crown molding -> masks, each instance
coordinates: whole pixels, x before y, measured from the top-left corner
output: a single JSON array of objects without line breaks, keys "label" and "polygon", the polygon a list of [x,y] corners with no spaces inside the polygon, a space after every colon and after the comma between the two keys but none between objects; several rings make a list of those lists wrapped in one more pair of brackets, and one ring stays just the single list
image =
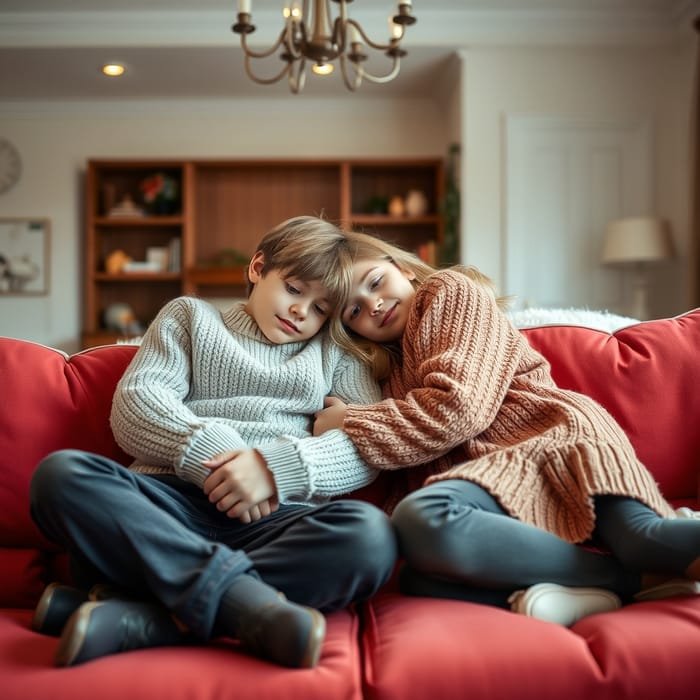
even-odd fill
[{"label": "crown molding", "polygon": [[[676,41],[700,11],[698,0],[678,0],[662,12],[648,8],[552,10],[476,10],[472,9],[416,11],[419,21],[410,30],[410,43],[414,45],[455,47],[469,45],[524,45],[528,44],[627,45],[667,43]],[[152,11],[50,12],[0,12],[0,48],[39,48],[107,46],[139,46],[154,47],[177,46],[225,46],[239,43],[230,28],[236,17],[233,9],[229,12],[213,11],[170,11],[166,14]],[[251,44],[269,45],[281,27],[280,12],[266,10],[253,13],[253,22],[259,29],[248,38]],[[352,15],[367,28],[371,36],[384,40],[371,27],[386,27],[386,11],[358,8]]]}]

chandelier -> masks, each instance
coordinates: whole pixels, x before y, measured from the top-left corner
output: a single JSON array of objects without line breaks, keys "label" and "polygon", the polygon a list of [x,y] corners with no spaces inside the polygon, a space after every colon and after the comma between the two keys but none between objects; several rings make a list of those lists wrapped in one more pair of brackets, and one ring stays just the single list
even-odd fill
[{"label": "chandelier", "polygon": [[[260,84],[273,84],[287,76],[292,93],[298,93],[304,88],[306,60],[312,62],[312,72],[321,75],[331,74],[334,69],[333,61],[338,58],[344,83],[349,90],[356,91],[364,79],[376,83],[387,83],[398,75],[400,68],[400,59],[407,53],[399,47],[407,26],[417,21],[412,14],[412,0],[398,0],[398,13],[389,19],[390,37],[386,44],[373,42],[359,23],[348,16],[348,6],[353,0],[332,0],[338,6],[336,18],[332,19],[331,0],[307,0],[286,5],[283,11],[284,24],[281,33],[272,47],[264,51],[255,51],[249,48],[246,37],[256,29],[251,22],[251,0],[239,0],[237,21],[232,27],[232,31],[240,35],[244,54],[245,70],[250,79]],[[385,75],[373,75],[361,65],[368,57],[363,51],[363,43],[374,50],[384,52],[391,60],[391,67]],[[285,64],[278,74],[271,77],[259,77],[252,71],[252,59],[261,59],[269,56],[281,48],[280,58]]]}]

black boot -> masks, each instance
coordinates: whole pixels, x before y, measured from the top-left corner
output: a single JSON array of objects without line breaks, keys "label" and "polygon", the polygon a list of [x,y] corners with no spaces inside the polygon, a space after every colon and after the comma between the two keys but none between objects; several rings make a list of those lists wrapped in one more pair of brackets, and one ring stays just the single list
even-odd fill
[{"label": "black boot", "polygon": [[192,638],[175,621],[166,609],[157,604],[117,599],[83,603],[70,618],[63,631],[56,654],[56,666],[72,666],[107,655],[132,650],[157,646],[170,646],[186,643]]},{"label": "black boot", "polygon": [[32,629],[43,634],[54,636],[60,636],[66,623],[71,616],[84,602],[105,600],[111,598],[120,598],[125,599],[129,597],[123,590],[109,584],[97,584],[87,591],[57,582],[53,582],[47,586],[37,604],[31,624]]},{"label": "black boot", "polygon": [[253,576],[245,574],[238,577],[223,597],[217,614],[215,629],[217,633],[239,639],[242,649],[250,654],[284,666],[296,668],[311,668],[317,666],[326,630],[325,618],[319,611],[287,601],[279,592]]},{"label": "black boot", "polygon": [[88,592],[66,585],[55,582],[47,586],[37,604],[31,624],[32,629],[43,634],[59,637],[67,621],[79,606],[88,600]]}]

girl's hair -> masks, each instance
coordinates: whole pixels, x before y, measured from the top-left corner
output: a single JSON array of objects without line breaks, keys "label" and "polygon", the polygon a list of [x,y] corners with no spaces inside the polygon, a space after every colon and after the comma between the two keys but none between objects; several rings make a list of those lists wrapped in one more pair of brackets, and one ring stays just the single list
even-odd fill
[{"label": "girl's hair", "polygon": [[[331,336],[336,343],[353,354],[370,367],[375,378],[379,380],[387,378],[394,364],[400,361],[400,341],[391,344],[374,342],[355,333],[344,325],[342,321],[343,306],[347,301],[351,285],[344,274],[343,286],[347,285],[348,294],[336,308],[332,316],[330,327]],[[360,232],[346,232],[346,236],[349,246],[347,251],[351,278],[353,265],[360,260],[377,259],[389,261],[402,270],[411,272],[414,277],[412,283],[416,288],[438,269],[421,260],[417,255],[379,238]],[[494,281],[473,266],[454,265],[450,268],[461,272],[491,293],[500,309],[505,310],[509,304],[509,298],[497,296],[496,287]]]},{"label": "girl's hair", "polygon": [[[283,221],[265,234],[256,248],[256,253],[262,252],[264,261],[261,272],[263,276],[273,270],[279,270],[288,276],[303,281],[319,281],[326,289],[329,302],[334,308],[346,299],[350,291],[352,279],[352,263],[350,257],[350,244],[344,231],[326,219],[312,216],[300,216]],[[254,286],[248,281],[248,294]]]}]

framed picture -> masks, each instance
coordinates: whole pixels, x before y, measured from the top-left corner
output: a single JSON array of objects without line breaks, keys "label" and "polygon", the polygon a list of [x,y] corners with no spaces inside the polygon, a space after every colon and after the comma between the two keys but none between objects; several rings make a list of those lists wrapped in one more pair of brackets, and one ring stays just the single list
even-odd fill
[{"label": "framed picture", "polygon": [[45,295],[49,292],[50,247],[49,249],[50,224],[48,219],[36,218],[0,218],[0,295]]}]

